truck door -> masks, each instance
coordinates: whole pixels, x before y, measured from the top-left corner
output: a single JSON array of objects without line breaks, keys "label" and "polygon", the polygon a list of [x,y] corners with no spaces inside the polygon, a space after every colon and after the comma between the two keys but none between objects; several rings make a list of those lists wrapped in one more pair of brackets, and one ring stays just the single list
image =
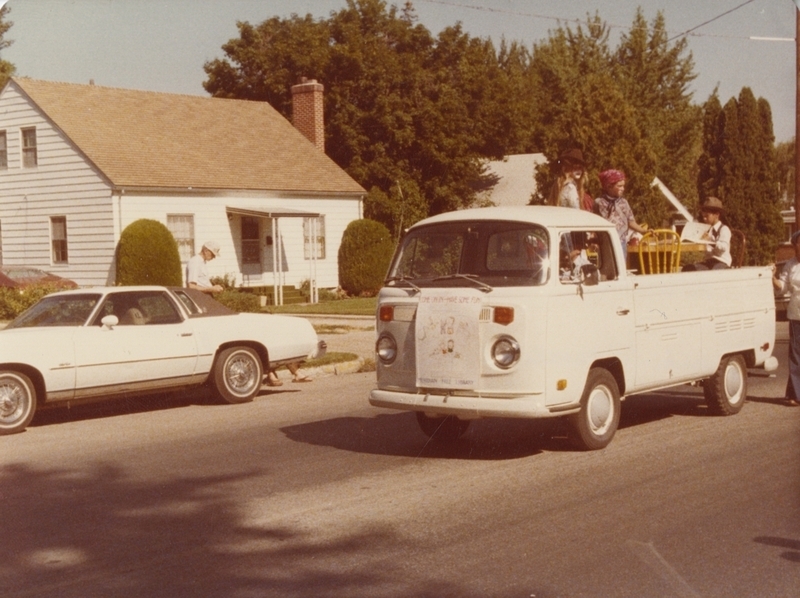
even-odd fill
[{"label": "truck door", "polygon": [[580,399],[589,369],[596,360],[609,358],[619,360],[625,373],[632,370],[634,339],[633,284],[619,266],[610,234],[604,230],[562,230],[558,235],[555,255],[559,256],[558,273],[550,282],[553,291],[548,302],[547,319],[547,347],[546,404],[551,405],[574,403]]}]

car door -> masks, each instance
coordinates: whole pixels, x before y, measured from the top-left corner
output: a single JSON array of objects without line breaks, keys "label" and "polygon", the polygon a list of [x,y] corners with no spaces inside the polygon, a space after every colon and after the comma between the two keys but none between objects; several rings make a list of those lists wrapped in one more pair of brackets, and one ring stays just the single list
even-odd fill
[{"label": "car door", "polygon": [[547,405],[571,404],[580,399],[589,369],[595,361],[603,359],[620,360],[624,371],[633,370],[634,340],[633,283],[621,273],[616,261],[610,234],[605,231],[563,231],[558,238],[559,271],[549,283],[554,286],[548,303],[547,318],[547,389],[558,389],[547,394]]},{"label": "car door", "polygon": [[[76,397],[108,393],[166,388],[185,384],[192,380],[197,361],[197,345],[192,323],[183,317],[177,306],[166,291],[151,290],[147,291],[122,291],[109,294],[90,325],[81,329],[75,338],[76,368]],[[112,326],[103,326],[101,320],[108,315],[116,316],[119,324]]]}]

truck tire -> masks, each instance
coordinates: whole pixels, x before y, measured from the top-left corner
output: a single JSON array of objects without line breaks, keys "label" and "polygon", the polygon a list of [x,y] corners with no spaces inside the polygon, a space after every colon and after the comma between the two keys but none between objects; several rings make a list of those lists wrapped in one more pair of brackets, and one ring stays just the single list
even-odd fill
[{"label": "truck tire", "polygon": [[747,376],[746,363],[741,355],[737,354],[723,357],[716,372],[710,377],[704,380],[703,385],[705,399],[710,412],[716,415],[732,415],[738,413],[743,408],[747,394]]},{"label": "truck tire", "polygon": [[434,440],[445,442],[457,440],[469,427],[471,421],[462,420],[454,416],[432,417],[427,416],[424,412],[416,412],[416,417],[419,427],[425,435]]},{"label": "truck tire", "polygon": [[259,393],[263,378],[263,368],[260,358],[254,350],[247,347],[233,347],[221,351],[214,364],[213,377],[213,385],[217,396],[223,403],[234,404],[249,402]]},{"label": "truck tire", "polygon": [[590,370],[581,400],[581,408],[579,413],[570,416],[571,430],[570,436],[574,445],[581,450],[596,450],[604,448],[611,442],[619,425],[621,404],[618,386],[614,377],[607,370],[600,368]]},{"label": "truck tire", "polygon": [[0,435],[8,435],[24,431],[32,419],[36,410],[37,404],[36,390],[30,379],[26,376],[20,373],[12,371],[0,371]]}]

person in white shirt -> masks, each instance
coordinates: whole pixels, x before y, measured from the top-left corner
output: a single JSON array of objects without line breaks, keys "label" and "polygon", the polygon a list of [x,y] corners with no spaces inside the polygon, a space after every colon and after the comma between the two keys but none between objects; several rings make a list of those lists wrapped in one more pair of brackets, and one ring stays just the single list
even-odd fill
[{"label": "person in white shirt", "polygon": [[214,241],[206,241],[202,247],[200,252],[191,258],[187,265],[187,277],[186,279],[188,288],[196,289],[209,294],[216,294],[223,290],[222,286],[212,284],[207,271],[207,263],[217,257],[220,251],[220,247],[218,243]]},{"label": "person in white shirt", "polygon": [[701,214],[705,223],[711,225],[710,229],[701,237],[701,241],[706,243],[704,261],[685,266],[682,271],[726,269],[731,266],[732,258],[730,251],[731,245],[731,229],[721,221],[724,211],[722,202],[717,198],[710,196],[701,207]]},{"label": "person in white shirt", "polygon": [[787,306],[787,317],[789,325],[789,373],[785,393],[785,398],[789,405],[794,406],[800,405],[797,389],[800,389],[800,230],[791,235],[791,243],[794,248],[795,256],[787,261],[780,272],[777,271],[775,264],[772,263],[773,283],[776,293],[780,294],[789,289],[789,302]]}]

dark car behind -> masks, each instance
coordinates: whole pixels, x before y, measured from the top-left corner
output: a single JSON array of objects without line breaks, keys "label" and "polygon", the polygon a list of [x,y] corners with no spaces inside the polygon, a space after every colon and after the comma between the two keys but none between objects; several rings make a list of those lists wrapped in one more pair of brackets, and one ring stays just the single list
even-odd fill
[{"label": "dark car behind", "polygon": [[73,281],[45,271],[36,268],[20,266],[6,266],[0,268],[0,287],[13,288],[22,288],[33,285],[40,284],[52,284],[63,289],[67,289],[78,288],[78,284]]}]

